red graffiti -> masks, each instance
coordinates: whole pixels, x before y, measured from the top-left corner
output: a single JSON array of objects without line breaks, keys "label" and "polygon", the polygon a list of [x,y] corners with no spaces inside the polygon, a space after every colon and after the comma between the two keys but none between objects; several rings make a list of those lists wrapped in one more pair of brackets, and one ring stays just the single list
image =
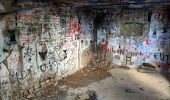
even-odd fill
[{"label": "red graffiti", "polygon": [[107,52],[118,53],[124,55],[125,54],[125,50],[123,49],[114,50],[113,48],[109,47],[108,48],[108,44],[102,44],[101,48]]},{"label": "red graffiti", "polygon": [[146,40],[146,44],[149,45],[151,44],[151,40],[147,39],[149,40]]},{"label": "red graffiti", "polygon": [[75,36],[73,35],[79,34],[80,30],[80,22],[79,24],[78,20],[75,20],[71,21],[71,27],[70,32],[70,36]]},{"label": "red graffiti", "polygon": [[107,51],[108,47],[108,44],[102,44],[101,48],[102,46],[102,50],[103,49]]},{"label": "red graffiti", "polygon": [[133,53],[134,52],[129,52],[128,50],[119,48],[120,49],[114,50],[114,48],[112,47],[110,47],[106,44],[102,44],[101,47],[104,51],[113,53],[113,54],[117,53],[121,55],[125,55],[127,53],[131,53],[132,55],[139,56],[143,56],[145,55],[141,52],[137,52]]},{"label": "red graffiti", "polygon": [[21,19],[19,20],[27,21],[32,19],[34,15],[30,13],[20,13],[19,17]]}]

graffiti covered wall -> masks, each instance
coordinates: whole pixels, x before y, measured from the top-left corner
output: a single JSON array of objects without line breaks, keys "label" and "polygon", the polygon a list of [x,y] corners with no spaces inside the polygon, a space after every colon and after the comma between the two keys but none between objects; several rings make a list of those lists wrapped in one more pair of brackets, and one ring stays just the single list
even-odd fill
[{"label": "graffiti covered wall", "polygon": [[[109,13],[111,12],[100,13],[101,16],[96,20],[95,20],[98,16],[88,10],[76,11],[72,7],[63,4],[58,6],[38,7],[15,12],[2,17],[0,21],[0,90],[1,88],[0,99],[8,100],[13,99],[19,100],[32,99],[48,95],[55,96],[55,92],[53,92],[58,80],[77,71],[85,66],[87,66],[94,54],[94,48],[97,44],[96,50],[98,50],[97,55],[100,58],[109,60],[113,65],[140,65],[143,63],[151,63],[149,62],[159,63],[159,67],[169,67],[170,59],[170,21],[168,21],[169,17],[168,13],[162,13],[158,11],[152,11],[152,15],[149,10],[134,9],[124,10],[120,10]],[[94,31],[95,25],[96,27],[97,36]],[[45,89],[43,88],[50,86],[52,87]]]},{"label": "graffiti covered wall", "polygon": [[1,38],[0,45],[0,79],[1,99],[7,100],[14,99],[18,100],[19,99],[23,100],[26,99],[32,99],[38,97],[45,96],[44,94],[48,92],[42,88],[50,85],[48,84],[53,84],[55,87],[55,82],[60,79],[75,72],[85,66],[88,62],[81,64],[81,62],[83,63],[82,55],[90,55],[91,53],[87,52],[90,46],[92,39],[93,22],[91,14],[82,13],[79,19],[72,9],[72,8],[66,5],[61,5],[63,6],[57,8],[52,6],[35,8],[21,11],[7,15],[1,20],[0,25],[0,40]]},{"label": "graffiti covered wall", "polygon": [[[101,25],[102,28],[98,28],[98,43],[100,43],[102,48],[103,48],[103,51],[107,52],[107,57],[113,64],[120,65],[140,65],[143,63],[159,62],[160,67],[169,66],[170,60],[169,62],[170,48],[170,29],[169,25],[170,25],[167,20],[169,17],[168,13],[163,13],[156,11],[152,11],[152,14],[150,14],[150,11],[138,9],[128,9],[130,10],[125,10],[117,15],[108,13],[105,17]],[[104,38],[100,37],[99,36],[104,36],[102,37]]]}]

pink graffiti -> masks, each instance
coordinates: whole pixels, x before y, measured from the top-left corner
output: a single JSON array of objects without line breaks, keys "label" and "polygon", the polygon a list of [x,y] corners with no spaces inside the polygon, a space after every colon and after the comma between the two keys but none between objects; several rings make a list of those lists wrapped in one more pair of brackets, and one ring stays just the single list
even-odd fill
[{"label": "pink graffiti", "polygon": [[79,24],[78,20],[75,20],[75,19],[71,21],[71,27],[70,32],[70,36],[75,36],[73,35],[79,34],[80,30],[80,22]]},{"label": "pink graffiti", "polygon": [[72,46],[72,44],[69,40],[69,42],[64,43],[63,47],[64,45],[64,48],[68,48]]},{"label": "pink graffiti", "polygon": [[60,23],[60,17],[56,16],[53,16],[52,19],[52,21],[58,24]]},{"label": "pink graffiti", "polygon": [[22,43],[27,43],[28,44],[33,42],[33,37],[32,36],[24,35],[26,36],[22,36],[22,41],[21,39]]},{"label": "pink graffiti", "polygon": [[14,55],[16,56],[12,56],[9,58],[9,62],[10,64],[15,63],[22,63],[23,61],[23,57],[22,56],[18,56]]}]

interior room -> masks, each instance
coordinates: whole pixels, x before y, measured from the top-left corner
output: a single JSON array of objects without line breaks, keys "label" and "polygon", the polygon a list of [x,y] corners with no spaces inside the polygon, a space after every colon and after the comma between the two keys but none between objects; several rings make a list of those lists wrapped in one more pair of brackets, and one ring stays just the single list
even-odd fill
[{"label": "interior room", "polygon": [[0,100],[170,100],[170,0],[0,0]]}]

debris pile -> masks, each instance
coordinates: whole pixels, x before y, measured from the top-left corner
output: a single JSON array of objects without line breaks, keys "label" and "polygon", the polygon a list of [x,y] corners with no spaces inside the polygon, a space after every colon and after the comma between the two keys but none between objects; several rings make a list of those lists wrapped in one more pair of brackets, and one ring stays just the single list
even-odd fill
[{"label": "debris pile", "polygon": [[73,74],[68,76],[61,80],[59,80],[59,85],[66,85],[71,87],[74,88],[85,86],[87,86],[89,84],[93,83],[93,82],[101,80],[109,76],[110,76],[112,75],[108,72],[106,72],[114,67],[110,64],[112,63],[110,63],[105,60],[99,59],[93,58],[95,59],[92,59],[90,63],[82,69]]},{"label": "debris pile", "polygon": [[98,58],[93,58],[89,64],[88,63],[87,67],[90,67],[94,69],[96,68],[107,67],[113,68],[113,65],[106,60],[105,60]]},{"label": "debris pile", "polygon": [[77,100],[97,100],[97,96],[95,91],[91,90],[90,90],[85,93],[81,94],[77,96]]}]

